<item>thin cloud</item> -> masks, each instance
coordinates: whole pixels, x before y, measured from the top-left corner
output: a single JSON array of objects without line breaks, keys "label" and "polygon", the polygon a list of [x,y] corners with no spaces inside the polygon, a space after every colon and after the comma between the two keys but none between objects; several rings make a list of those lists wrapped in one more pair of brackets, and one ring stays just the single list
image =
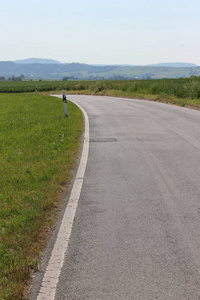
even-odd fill
[{"label": "thin cloud", "polygon": [[177,47],[179,48],[186,47],[185,43],[184,43],[180,42],[182,43],[177,43],[176,46]]},{"label": "thin cloud", "polygon": [[180,8],[178,7],[173,7],[172,10],[175,11],[180,11]]}]

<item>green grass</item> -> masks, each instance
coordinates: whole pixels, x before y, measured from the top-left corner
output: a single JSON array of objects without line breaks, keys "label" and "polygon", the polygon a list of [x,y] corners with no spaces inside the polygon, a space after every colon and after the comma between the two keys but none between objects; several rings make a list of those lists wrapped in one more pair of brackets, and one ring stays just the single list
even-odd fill
[{"label": "green grass", "polygon": [[31,268],[37,268],[37,262],[38,254],[44,244],[44,240],[47,234],[44,228],[49,226],[53,220],[52,216],[56,215],[59,205],[60,191],[65,189],[66,185],[70,180],[80,145],[79,139],[81,135],[83,123],[82,115],[78,108],[72,103],[68,102],[68,107],[69,117],[65,119],[64,115],[62,99],[42,95],[20,94],[0,94],[0,104],[1,108],[0,113],[0,299],[20,299],[26,282],[30,276]]},{"label": "green grass", "polygon": [[0,93],[10,93],[35,92],[35,86],[37,85],[38,92],[42,92],[59,91],[59,93],[62,89],[67,90],[81,90],[88,89],[88,84],[92,82],[84,81],[55,81],[51,80],[53,81],[0,81]]},{"label": "green grass", "polygon": [[[146,80],[123,80],[91,81],[32,81],[12,82],[0,81],[0,92],[34,92],[36,84],[38,88],[38,92],[43,92],[61,93],[62,88],[69,94],[78,94],[103,95],[123,97],[147,99],[157,101],[161,101],[179,105],[182,106],[187,106],[200,107],[200,78],[194,76],[190,78],[168,79]],[[106,87],[106,92],[104,93],[98,91],[98,87],[103,87],[104,83]]]},{"label": "green grass", "polygon": [[193,107],[200,108],[200,78],[196,77],[185,79],[171,79],[149,80],[127,81],[122,81],[106,82],[106,94],[112,96],[124,97],[146,99],[156,101],[165,102],[182,106],[189,106]]}]

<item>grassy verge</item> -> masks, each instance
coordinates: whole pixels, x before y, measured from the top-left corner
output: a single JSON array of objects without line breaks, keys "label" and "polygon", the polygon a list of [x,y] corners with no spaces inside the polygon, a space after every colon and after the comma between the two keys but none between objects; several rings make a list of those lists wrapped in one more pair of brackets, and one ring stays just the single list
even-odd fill
[{"label": "grassy verge", "polygon": [[[94,82],[90,84],[89,83],[82,89],[78,89],[72,88],[71,90],[67,90],[67,94],[77,94],[100,95],[113,96],[117,97],[145,99],[173,104],[184,107],[187,106],[195,108],[200,109],[200,78],[194,77],[195,78],[177,79],[172,79],[150,80],[142,80],[110,81],[100,81]],[[102,92],[104,83],[106,87],[105,92]],[[102,89],[99,92],[99,86]]]},{"label": "grassy verge", "polygon": [[118,97],[134,99],[140,99],[166,103],[176,105],[183,107],[188,107],[196,109],[200,109],[200,99],[182,98],[176,97],[172,95],[168,95],[164,93],[162,93],[154,95],[146,93],[135,93],[134,96],[131,92],[111,90],[104,93],[98,93],[98,95],[104,95],[114,97]]},{"label": "grassy verge", "polygon": [[72,170],[74,167],[80,144],[79,139],[81,135],[82,131],[83,122],[81,113],[73,103],[68,102],[69,119],[64,117],[63,106],[62,100],[53,97],[41,95],[13,94],[0,94],[0,104],[1,108],[0,115],[0,299],[21,299],[25,284],[29,278],[32,269],[37,268],[37,261],[39,252],[44,245],[48,227],[52,224],[54,217],[57,213],[62,190],[64,190],[72,175]]}]

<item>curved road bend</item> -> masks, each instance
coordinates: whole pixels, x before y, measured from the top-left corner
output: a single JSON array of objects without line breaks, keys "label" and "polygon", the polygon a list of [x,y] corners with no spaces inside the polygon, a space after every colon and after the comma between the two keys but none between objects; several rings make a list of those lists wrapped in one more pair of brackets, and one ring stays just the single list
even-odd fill
[{"label": "curved road bend", "polygon": [[68,98],[80,104],[88,114],[90,123],[90,143],[89,156],[85,175],[69,246],[57,287],[55,299],[83,300],[87,299],[112,300],[153,300],[157,299],[168,300],[200,299],[200,112],[165,104],[146,101],[104,97],[84,96],[69,96]]}]

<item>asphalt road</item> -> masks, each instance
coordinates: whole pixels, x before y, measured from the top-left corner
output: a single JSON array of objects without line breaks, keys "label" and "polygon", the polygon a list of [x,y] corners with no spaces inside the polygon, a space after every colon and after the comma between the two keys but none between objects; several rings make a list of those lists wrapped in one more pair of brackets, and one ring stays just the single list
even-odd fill
[{"label": "asphalt road", "polygon": [[93,300],[153,300],[157,299],[166,300],[192,300],[200,299],[200,112],[165,104],[145,101],[105,97],[83,96],[71,96],[67,98],[74,100],[82,106],[89,116],[90,132],[89,157],[69,246],[57,287],[55,299],[80,300],[88,299]]}]

